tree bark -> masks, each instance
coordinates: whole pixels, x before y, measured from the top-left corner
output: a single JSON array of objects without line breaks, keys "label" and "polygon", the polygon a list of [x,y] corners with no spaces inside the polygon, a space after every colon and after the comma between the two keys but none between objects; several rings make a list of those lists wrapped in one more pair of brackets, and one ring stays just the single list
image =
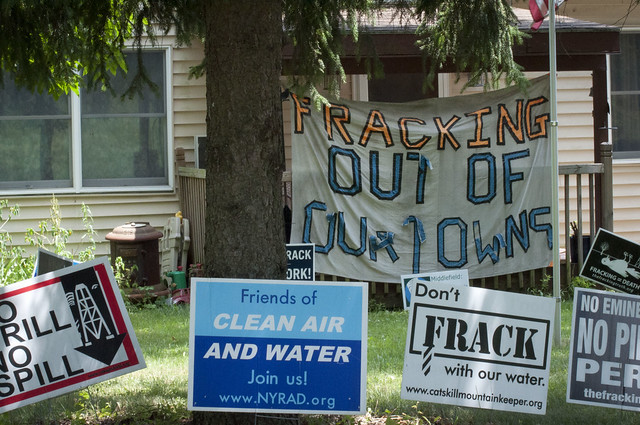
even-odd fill
[{"label": "tree bark", "polygon": [[[284,148],[280,91],[282,35],[282,8],[280,0],[224,0],[205,2],[206,38],[205,42],[207,99],[206,196],[205,273],[210,277],[284,279],[286,275],[286,264],[282,188],[282,173],[284,169]],[[255,414],[194,412],[194,424],[255,424]]]},{"label": "tree bark", "polygon": [[229,0],[225,1],[206,2],[207,38],[205,42],[207,101],[207,146],[206,267],[207,275],[228,278],[280,278],[285,276],[286,264],[284,238],[282,189],[282,173],[284,169],[284,149],[280,92],[282,33],[282,10],[280,1]]}]

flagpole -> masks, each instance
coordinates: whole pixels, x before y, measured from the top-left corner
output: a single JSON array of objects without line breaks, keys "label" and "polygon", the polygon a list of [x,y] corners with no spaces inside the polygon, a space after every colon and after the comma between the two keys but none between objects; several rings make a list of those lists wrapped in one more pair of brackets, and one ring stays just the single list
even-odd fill
[{"label": "flagpole", "polygon": [[[549,8],[549,55],[550,77],[550,135],[552,151],[552,163],[551,170],[552,174],[553,196],[553,206],[552,210],[553,214],[552,222],[553,230],[553,296],[556,302],[555,310],[554,331],[554,342],[559,345],[561,341],[561,308],[560,271],[560,259],[559,248],[560,244],[559,229],[559,171],[558,167],[557,104],[557,74],[556,55],[555,0],[551,0]],[[569,260],[570,259],[566,258],[566,266],[570,267]]]}]

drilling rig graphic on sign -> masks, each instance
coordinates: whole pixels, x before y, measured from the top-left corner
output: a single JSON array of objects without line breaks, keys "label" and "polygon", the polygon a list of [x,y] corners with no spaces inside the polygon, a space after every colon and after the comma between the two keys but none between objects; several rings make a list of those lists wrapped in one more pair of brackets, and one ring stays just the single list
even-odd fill
[{"label": "drilling rig graphic on sign", "polygon": [[107,302],[101,282],[93,269],[88,269],[78,273],[73,274],[73,280],[66,276],[61,277],[61,282],[65,292],[65,296],[73,317],[82,342],[81,346],[73,348],[79,352],[95,359],[107,365],[111,365],[127,333],[118,334],[117,329]]}]

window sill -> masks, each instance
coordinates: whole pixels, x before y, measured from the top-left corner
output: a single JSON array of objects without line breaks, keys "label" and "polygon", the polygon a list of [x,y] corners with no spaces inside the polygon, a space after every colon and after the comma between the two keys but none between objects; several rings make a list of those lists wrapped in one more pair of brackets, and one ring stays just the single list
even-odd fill
[{"label": "window sill", "polygon": [[47,195],[56,194],[54,195],[77,194],[94,194],[127,193],[147,193],[151,194],[156,193],[170,193],[174,192],[174,188],[168,185],[162,185],[160,186],[130,186],[108,187],[100,187],[82,188],[77,190],[73,188],[58,188],[10,189],[0,191],[0,197],[7,196],[13,197],[18,196]]},{"label": "window sill", "polygon": [[613,158],[613,160],[612,161],[614,165],[624,165],[628,164],[631,165],[635,165],[640,164],[640,157],[636,158],[617,158],[619,159]]}]

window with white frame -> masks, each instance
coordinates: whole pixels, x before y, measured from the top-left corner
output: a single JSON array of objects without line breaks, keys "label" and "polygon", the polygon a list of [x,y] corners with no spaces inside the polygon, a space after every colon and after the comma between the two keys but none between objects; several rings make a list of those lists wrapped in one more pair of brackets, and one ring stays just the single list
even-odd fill
[{"label": "window with white frame", "polygon": [[640,158],[640,74],[638,70],[640,63],[640,33],[620,33],[620,54],[610,56],[610,69],[611,121],[612,129],[613,157],[617,159],[632,158]]},{"label": "window with white frame", "polygon": [[128,73],[120,72],[110,80],[115,96],[110,91],[81,89],[79,95],[72,94],[55,99],[47,94],[33,93],[16,86],[5,78],[4,87],[0,89],[0,190],[55,190],[113,188],[128,186],[154,186],[165,187],[169,184],[166,67],[166,52],[162,50],[143,51],[141,57],[147,77],[153,84],[145,84],[131,96],[122,96],[138,71],[138,55],[134,52],[126,54]]},{"label": "window with white frame", "polygon": [[20,188],[55,188],[71,186],[72,169],[71,146],[71,114],[68,96],[63,96],[56,100],[49,96],[32,93],[25,89],[17,88],[12,82],[5,79],[4,86],[0,91],[0,185],[1,189]]}]

